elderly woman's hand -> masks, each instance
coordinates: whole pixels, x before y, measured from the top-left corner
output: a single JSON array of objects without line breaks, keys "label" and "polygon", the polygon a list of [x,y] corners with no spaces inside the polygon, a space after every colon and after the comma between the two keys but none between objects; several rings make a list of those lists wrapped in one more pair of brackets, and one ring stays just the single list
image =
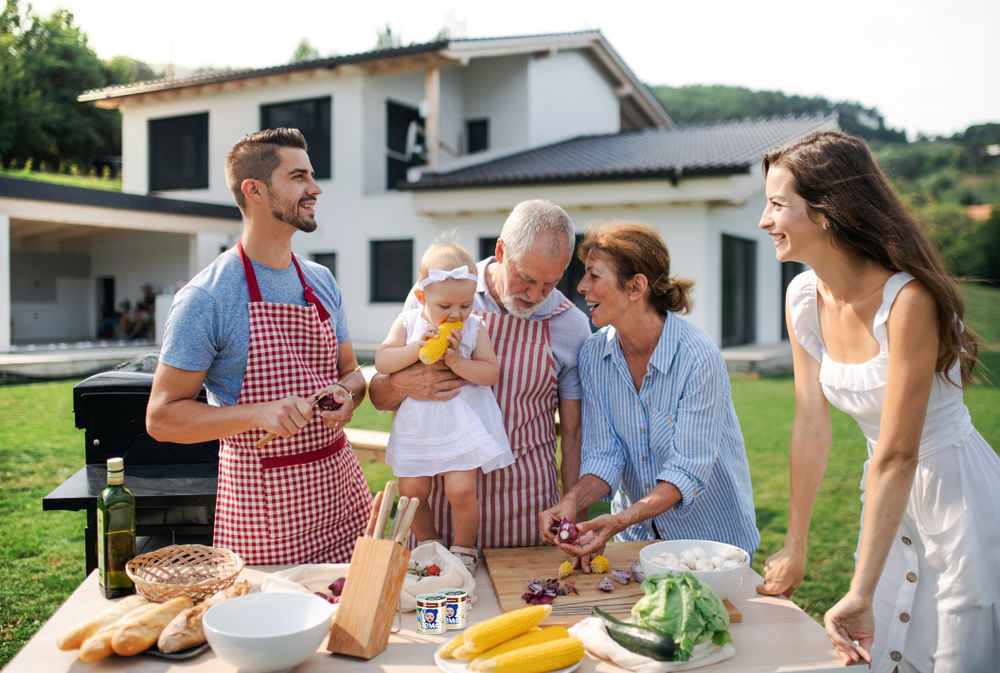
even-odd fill
[{"label": "elderly woman's hand", "polygon": [[589,573],[590,561],[594,555],[602,554],[608,541],[622,529],[616,518],[610,514],[605,514],[588,521],[577,524],[578,538],[574,543],[569,544],[556,540],[556,544],[564,551],[576,567],[579,560],[579,565],[585,573]]},{"label": "elderly woman's hand", "polygon": [[554,506],[542,512],[540,516],[540,529],[545,543],[550,544],[557,544],[556,531],[564,519],[575,522],[577,515],[577,510],[575,502],[568,498],[564,498]]}]

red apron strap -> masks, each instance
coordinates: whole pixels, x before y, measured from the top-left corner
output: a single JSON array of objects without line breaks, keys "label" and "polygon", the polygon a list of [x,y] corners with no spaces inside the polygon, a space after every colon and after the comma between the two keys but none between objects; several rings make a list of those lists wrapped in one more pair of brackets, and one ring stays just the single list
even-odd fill
[{"label": "red apron strap", "polygon": [[320,322],[324,323],[328,321],[331,314],[327,311],[319,298],[315,294],[312,289],[307,283],[301,270],[300,266],[294,253],[292,253],[292,260],[295,266],[304,289],[303,296],[308,303],[316,307]]},{"label": "red apron strap", "polygon": [[[292,259],[304,290],[303,297],[307,303],[316,307],[321,324],[327,322],[331,315],[306,281],[294,253],[292,253]],[[251,302],[263,302],[256,275],[251,262],[243,250],[241,237],[237,243],[241,258]]]},{"label": "red apron strap", "polygon": [[262,302],[262,299],[256,275],[251,262],[244,252],[242,245],[242,237],[237,242],[238,251],[239,250],[249,292],[251,302]]}]

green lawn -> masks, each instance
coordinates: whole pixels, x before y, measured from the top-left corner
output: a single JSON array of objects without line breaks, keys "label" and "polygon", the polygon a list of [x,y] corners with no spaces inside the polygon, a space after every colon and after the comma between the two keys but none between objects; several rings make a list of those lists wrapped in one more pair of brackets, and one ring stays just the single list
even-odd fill
[{"label": "green lawn", "polygon": [[0,177],[11,178],[71,186],[121,192],[121,179],[106,179],[84,175],[74,175],[35,171],[26,172],[22,169],[16,169],[12,170],[0,168]]},{"label": "green lawn", "polygon": [[[84,459],[83,432],[74,428],[71,381],[54,383],[0,386],[0,578],[0,668],[6,664],[83,579],[83,529],[86,516],[81,512],[41,512],[41,499],[81,467]],[[815,509],[810,536],[810,552],[806,580],[793,599],[817,619],[846,591],[851,575],[860,514],[859,483],[866,450],[861,431],[849,417],[833,411],[834,439],[827,473]],[[781,547],[787,521],[788,443],[794,408],[793,382],[790,376],[766,379],[734,379],[732,385],[734,401],[746,441],[762,543],[753,565],[759,573],[767,557]],[[967,285],[966,291],[972,299],[967,323],[988,339],[995,383],[1000,377],[1000,336],[988,330],[1000,314],[1000,290]],[[967,388],[965,400],[977,428],[994,448],[1000,448],[1000,386],[980,385]],[[355,426],[388,431],[392,416],[375,411],[367,402],[355,413]],[[386,465],[364,464],[366,477],[373,492],[381,489],[392,474]]]}]

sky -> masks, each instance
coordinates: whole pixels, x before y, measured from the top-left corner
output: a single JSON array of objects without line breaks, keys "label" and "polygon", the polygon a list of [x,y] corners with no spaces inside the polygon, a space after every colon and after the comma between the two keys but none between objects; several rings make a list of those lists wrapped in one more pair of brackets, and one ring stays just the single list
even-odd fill
[{"label": "sky", "polygon": [[618,0],[505,0],[499,1],[415,0],[262,2],[258,0],[173,0],[163,3],[140,0],[32,0],[34,12],[44,15],[59,7],[71,10],[100,58],[123,54],[154,64],[174,63],[180,66],[263,67],[287,63],[303,37],[324,56],[368,51],[375,46],[377,31],[388,23],[405,44],[431,41],[443,26],[449,26],[453,37],[494,37],[599,29],[641,80],[651,85],[719,84],[856,102],[879,109],[889,127],[906,130],[911,140],[919,133],[949,136],[979,122],[1000,122],[1000,3],[996,0],[842,0],[836,3],[805,0],[686,0]]}]

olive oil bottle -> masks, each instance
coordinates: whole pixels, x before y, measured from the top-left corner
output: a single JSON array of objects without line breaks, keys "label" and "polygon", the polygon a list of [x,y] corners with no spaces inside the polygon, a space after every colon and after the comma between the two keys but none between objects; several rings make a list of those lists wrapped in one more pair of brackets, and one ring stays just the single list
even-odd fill
[{"label": "olive oil bottle", "polygon": [[135,590],[133,582],[126,574],[126,565],[135,555],[136,547],[135,524],[135,498],[124,486],[123,458],[112,458],[107,460],[107,488],[98,496],[97,509],[97,529],[98,579],[106,598],[115,598],[133,594]]}]

